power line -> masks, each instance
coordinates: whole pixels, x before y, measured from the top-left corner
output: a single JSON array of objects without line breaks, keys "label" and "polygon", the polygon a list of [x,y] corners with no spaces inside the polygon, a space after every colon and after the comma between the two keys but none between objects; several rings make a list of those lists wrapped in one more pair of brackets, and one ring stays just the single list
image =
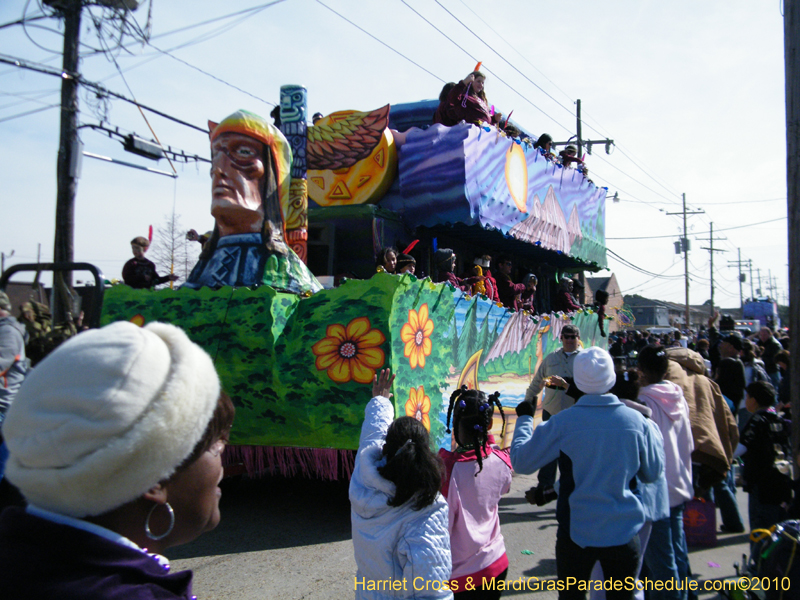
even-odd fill
[{"label": "power line", "polygon": [[[56,56],[50,56],[40,60],[37,64],[44,65],[50,62],[56,61],[60,57]],[[12,73],[16,73],[18,71],[15,69],[10,69],[0,72],[0,76],[4,76]]]},{"label": "power line", "polygon": [[[780,218],[738,226],[723,228],[717,230],[718,234],[720,232],[762,225],[787,219],[787,217],[780,217]],[[607,237],[606,240],[630,240],[653,239],[672,238],[680,234],[671,234],[673,235],[653,236],[629,237]]]},{"label": "power line", "polygon": [[204,134],[208,134],[208,129],[197,126],[153,108],[126,97],[118,93],[109,90],[103,86],[80,77],[78,82],[101,93],[109,95],[124,101],[172,121],[194,129]]},{"label": "power line", "polygon": [[[452,12],[442,4],[439,0],[435,0],[436,3],[476,38],[487,46],[493,52],[533,85],[562,108],[572,115],[573,113],[572,109],[564,105],[526,75],[515,66],[489,44],[480,36],[471,29]],[[405,0],[401,0],[404,4],[408,5]]]},{"label": "power line", "polygon": [[670,201],[672,203],[678,203],[677,195],[674,191],[669,189],[666,185],[661,182],[653,175],[641,165],[637,163],[632,156],[625,152],[624,146],[618,144],[614,144],[619,150],[621,154],[630,160],[633,165],[640,169],[643,173],[649,177],[668,192],[676,196],[675,199]]},{"label": "power line", "polygon": [[[169,31],[152,36],[149,40],[157,39],[199,27],[217,22],[234,17],[246,14],[249,16],[272,6],[287,0],[272,0],[274,1],[262,4],[246,9],[224,15]],[[205,39],[201,39],[205,36],[200,36],[186,43],[199,43],[203,41],[208,41]],[[215,34],[227,31],[226,26],[219,29]],[[237,21],[236,24],[243,21]]]},{"label": "power line", "polygon": [[[181,28],[149,38],[144,32],[134,17],[135,29],[144,42],[158,53],[160,53],[125,69],[121,69],[117,64],[117,73],[121,76],[125,73],[157,59],[161,55],[165,55],[235,90],[270,106],[275,106],[275,104],[255,95],[172,54],[171,52],[211,39],[247,20],[259,12],[278,4],[287,0],[273,0],[273,1],[244,10],[201,22],[197,24]],[[246,15],[240,19],[166,50],[161,49],[152,44],[150,40],[195,27],[234,17],[241,15]],[[98,27],[98,36],[102,38],[100,26]],[[104,80],[112,79],[114,75]]]},{"label": "power line", "polygon": [[[106,55],[110,57],[130,95],[135,99],[135,95],[123,74],[116,59],[110,51],[109,49]],[[136,106],[158,145],[164,151],[163,146],[149,121],[140,106]],[[102,26],[92,16],[98,31],[98,40],[102,48],[105,45],[102,33]],[[177,177],[177,171],[168,153],[164,152],[164,156],[172,169],[174,177]]]},{"label": "power line", "polygon": [[224,85],[225,85],[272,107],[276,106],[275,102],[270,102],[251,93],[212,74],[170,53],[155,46],[151,43],[147,42],[148,46],[180,63],[205,75]]},{"label": "power line", "polygon": [[607,248],[607,252],[613,256],[627,266],[636,270],[644,274],[656,277],[675,279],[680,279],[684,278],[684,275],[663,275],[654,273],[646,270],[631,263],[616,253],[611,250]]},{"label": "power line", "polygon": [[747,204],[758,203],[780,201],[787,201],[787,198],[784,197],[782,198],[763,199],[757,200],[737,201],[729,202],[705,202],[704,205],[709,206],[719,206],[728,205]]},{"label": "power line", "polygon": [[16,25],[19,25],[42,19],[48,18],[48,15],[40,15],[38,16],[30,17],[17,19],[17,20],[5,23],[0,25],[0,29],[2,29]]},{"label": "power line", "polygon": [[14,115],[8,117],[0,118],[0,123],[1,123],[22,117],[41,112],[60,106],[60,102],[46,106],[42,107],[28,111]]},{"label": "power line", "polygon": [[744,228],[756,226],[775,222],[785,220],[788,218],[786,216],[778,218],[760,222],[743,225],[724,228],[718,230],[718,232],[727,231]]},{"label": "power line", "polygon": [[439,81],[445,84],[445,80],[430,71],[421,65],[392,47],[375,36],[335,10],[322,2],[321,0],[315,0],[321,5],[341,18],[359,30],[390,50],[413,64]]},{"label": "power line", "polygon": [[640,203],[654,207],[658,204],[664,204],[656,201],[652,202],[643,200],[630,193],[619,186],[615,184],[605,177],[592,171],[591,176],[603,182],[607,183],[609,188],[613,188],[618,191],[629,197],[631,199],[620,199],[619,201]]},{"label": "power line", "polygon": [[460,0],[463,5],[479,19],[482,23],[510,47],[515,52],[533,68],[539,73],[551,84],[559,91],[570,101],[573,101],[570,95],[565,92],[556,84],[546,76],[546,74],[539,69],[520,52],[509,42],[508,42],[506,37],[497,32],[494,28],[462,0]]},{"label": "power line", "polygon": [[23,8],[22,16],[20,20],[24,34],[32,44],[40,49],[57,56],[61,56],[61,52],[52,50],[44,47],[40,45],[35,41],[31,37],[27,30],[27,21],[28,23],[27,14],[28,8],[32,0],[26,0],[25,4]]},{"label": "power line", "polygon": [[[646,293],[649,295],[655,295],[656,290],[666,290],[670,292],[675,291],[676,287],[675,281],[668,280],[654,283],[650,283],[647,287]],[[639,286],[632,289],[624,294],[622,295],[627,295],[633,293],[637,294],[643,292],[643,286]],[[659,294],[663,292],[658,292]]]},{"label": "power line", "polygon": [[[459,1],[471,12],[490,30],[501,39],[516,53],[547,80],[552,85],[567,98],[572,101],[571,97],[548,77],[510,43],[505,36],[500,34],[485,20],[462,0]],[[671,190],[652,175],[641,165],[638,164],[634,158],[625,152],[624,147],[614,144],[619,148],[623,155],[627,158],[646,175],[671,194],[675,195],[675,199],[671,203],[677,203],[678,194],[673,190]],[[565,108],[562,104],[547,92],[520,72],[526,78],[550,98],[554,100],[556,103]],[[468,28],[466,28],[504,60],[508,61],[488,43],[487,43]],[[608,137],[605,133],[588,123],[587,126],[603,136]],[[444,8],[438,0],[437,3]],[[514,67],[518,72],[520,71]]]},{"label": "power line", "polygon": [[664,274],[669,270],[673,268],[679,262],[675,261],[658,275],[654,275],[651,279],[648,280],[643,283],[633,287],[628,290],[629,293],[642,287],[657,279],[663,278]]},{"label": "power line", "polygon": [[[275,104],[247,91],[172,54],[171,52],[212,38],[234,27],[259,12],[278,4],[285,2],[287,0],[275,0],[263,4],[180,28],[154,36],[151,40],[205,25],[242,15],[245,17],[218,29],[204,34],[167,50],[155,46],[145,38],[145,42],[159,54],[126,69],[121,69],[117,64],[117,72],[114,76],[118,75],[122,76],[123,73],[143,65],[165,55],[235,90],[270,106],[275,106]],[[96,52],[102,52],[110,55],[108,50],[91,48]],[[137,22],[136,27],[142,37],[146,38]],[[98,37],[101,37],[101,28],[95,23],[98,33]],[[121,48],[127,49],[125,45],[120,45]],[[135,23],[135,17],[131,15]]]},{"label": "power line", "polygon": [[[435,30],[467,55],[472,59],[477,60],[473,55],[437,27],[428,19],[408,4],[405,0],[400,1],[419,17],[431,26]],[[636,183],[670,203],[677,202],[659,193],[608,161],[603,159],[605,163],[631,179]],[[390,46],[379,40],[357,25],[318,0],[318,2],[336,14],[372,37],[408,60],[410,59]],[[642,167],[636,163],[632,157],[624,152],[623,153],[630,161],[658,184],[665,188],[669,193],[671,191]],[[437,0],[436,1],[445,11],[462,25],[466,29],[476,37],[481,38],[449,10]],[[566,108],[559,102],[515,67],[510,65],[520,74],[551,98],[559,104],[562,108]],[[546,116],[568,131],[570,130],[555,119],[523,96],[525,100]],[[490,45],[485,42],[482,42],[507,63],[512,64],[506,59]],[[519,94],[516,90],[504,80],[494,73],[495,77],[514,91]],[[635,198],[632,194],[627,194],[637,201],[649,205],[654,205],[654,203]],[[633,238],[607,238],[610,239],[635,239]],[[413,63],[429,73],[431,73],[416,63]],[[613,187],[620,189],[619,186],[614,185]],[[598,133],[603,134],[599,130],[595,129]],[[662,236],[665,237],[674,237],[672,236]],[[487,67],[487,71],[491,72]]]},{"label": "power line", "polygon": [[654,190],[636,179],[629,174],[624,172],[618,167],[617,167],[604,158],[600,153],[595,157],[599,158],[609,166],[615,169],[649,191],[662,198],[671,202],[671,200],[662,194]]},{"label": "power line", "polygon": [[32,103],[43,105],[48,103],[40,99],[59,93],[59,89],[49,90],[50,91],[33,92],[28,95],[6,92],[0,92],[0,96],[6,96],[20,98],[21,100],[0,106],[0,110],[4,110],[21,104]]},{"label": "power line", "polygon": [[68,72],[60,69],[56,69],[7,55],[0,54],[0,63],[12,65],[24,69],[62,78],[71,78],[77,80],[80,84],[95,90],[99,93],[109,95],[129,103],[170,120],[201,132],[207,134],[208,130],[192,124],[126,97],[121,94],[111,91],[98,83],[87,80],[77,73]]},{"label": "power line", "polygon": [[[499,81],[505,85],[511,90],[518,95],[526,102],[535,108],[548,118],[568,132],[571,132],[570,128],[565,126],[538,106],[508,83],[496,73],[487,68],[484,68],[485,71],[493,75]],[[450,37],[415,9],[408,4],[405,0],[400,1],[424,21],[430,25],[435,30],[472,59],[477,61],[477,58],[456,42]]]}]

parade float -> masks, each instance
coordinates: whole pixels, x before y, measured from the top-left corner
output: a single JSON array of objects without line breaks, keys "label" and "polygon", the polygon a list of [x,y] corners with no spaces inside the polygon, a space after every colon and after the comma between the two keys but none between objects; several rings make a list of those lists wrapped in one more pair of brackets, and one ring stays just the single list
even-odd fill
[{"label": "parade float", "polygon": [[[297,85],[282,88],[281,133],[270,123],[243,110],[210,127],[212,146],[212,213],[218,225],[187,285],[177,290],[136,290],[119,285],[106,291],[101,324],[118,320],[165,321],[179,325],[213,357],[224,387],[238,408],[226,461],[243,463],[250,474],[276,472],[337,478],[349,475],[374,374],[385,367],[396,373],[393,394],[397,415],[411,415],[423,422],[437,446],[450,446],[444,418],[452,391],[462,385],[500,392],[507,423],[501,437],[501,419],[495,419],[495,434],[503,444],[510,442],[515,418],[513,407],[522,400],[531,377],[544,356],[560,347],[559,333],[566,322],[579,326],[583,345],[606,345],[591,307],[570,314],[508,310],[484,296],[430,280],[431,262],[436,248],[451,247],[471,265],[474,255],[508,253],[520,264],[541,266],[541,294],[562,275],[605,268],[604,207],[606,192],[577,171],[550,161],[529,142],[510,137],[491,126],[430,124],[436,101],[390,106],[367,112],[343,111],[329,115],[312,127],[305,124],[305,90]],[[256,181],[261,204],[247,214],[246,233],[231,227],[231,213],[223,206],[238,184],[226,184],[215,168]],[[375,272],[375,257],[382,246],[413,241],[418,276]]]}]

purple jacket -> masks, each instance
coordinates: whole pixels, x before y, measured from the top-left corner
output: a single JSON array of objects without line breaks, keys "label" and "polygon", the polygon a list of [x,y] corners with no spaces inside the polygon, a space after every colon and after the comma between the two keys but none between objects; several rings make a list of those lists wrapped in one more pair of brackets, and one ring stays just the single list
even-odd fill
[{"label": "purple jacket", "polygon": [[116,543],[89,532],[53,522],[31,515],[16,507],[5,509],[0,518],[0,588],[4,600],[28,600],[34,598],[55,598],[62,600],[191,600],[191,571],[170,573],[152,557],[139,551]]}]

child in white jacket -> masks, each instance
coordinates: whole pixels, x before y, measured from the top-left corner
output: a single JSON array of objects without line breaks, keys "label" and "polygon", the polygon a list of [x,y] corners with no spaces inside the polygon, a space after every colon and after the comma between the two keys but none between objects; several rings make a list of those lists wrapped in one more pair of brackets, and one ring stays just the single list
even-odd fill
[{"label": "child in white jacket", "polygon": [[394,408],[389,391],[394,379],[386,368],[373,381],[373,397],[367,405],[350,490],[352,533],[357,571],[355,582],[355,599],[382,600],[392,598],[453,599],[448,582],[451,572],[451,559],[447,504],[439,492],[442,480],[442,463],[431,451],[428,433],[422,424],[411,416],[394,420]]}]

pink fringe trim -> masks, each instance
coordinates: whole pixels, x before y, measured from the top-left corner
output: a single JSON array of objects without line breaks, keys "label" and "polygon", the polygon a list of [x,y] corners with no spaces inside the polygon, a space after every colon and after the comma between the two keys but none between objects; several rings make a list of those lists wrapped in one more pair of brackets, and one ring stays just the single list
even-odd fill
[{"label": "pink fringe trim", "polygon": [[297,476],[327,480],[350,479],[354,466],[355,452],[348,450],[309,448],[257,446],[227,446],[223,456],[223,466],[228,468],[243,464],[246,472],[250,477],[279,474],[288,477]]}]

